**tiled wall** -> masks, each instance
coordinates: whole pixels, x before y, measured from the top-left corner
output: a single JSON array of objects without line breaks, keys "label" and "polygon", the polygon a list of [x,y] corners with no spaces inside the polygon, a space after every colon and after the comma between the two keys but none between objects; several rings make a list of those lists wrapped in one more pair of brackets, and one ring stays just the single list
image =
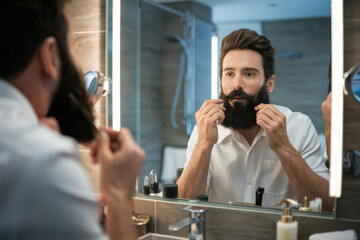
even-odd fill
[{"label": "tiled wall", "polygon": [[291,50],[301,55],[300,57],[286,58],[275,57],[275,72],[276,78],[274,91],[270,95],[270,102],[276,104],[283,105],[290,108],[291,110],[303,113],[310,117],[318,133],[324,132],[324,122],[320,106],[327,96],[329,83],[328,76],[328,71],[331,53],[331,18],[317,18],[313,19],[307,19],[263,22],[263,34],[271,40],[277,54],[282,53],[284,54],[287,50]]},{"label": "tiled wall", "polygon": [[[70,30],[74,43],[73,49],[75,54],[74,55],[75,60],[84,72],[91,70],[97,70],[105,74],[105,16],[106,12],[105,5],[106,0],[73,0],[66,8],[66,12],[71,26]],[[98,191],[99,182],[98,181],[98,166],[93,165],[89,155],[88,149],[80,145],[82,160],[89,174],[96,191]],[[101,125],[105,125],[105,100],[103,96],[95,106],[96,119],[95,123],[97,126]]]},{"label": "tiled wall", "polygon": [[[280,213],[275,211],[263,212],[258,212],[246,208],[222,209],[221,207],[209,206],[206,215],[206,240],[213,240],[225,239],[229,240],[238,239],[251,240],[255,239],[270,240],[276,239],[276,224],[280,217]],[[189,214],[181,210],[183,207],[197,204],[188,204],[136,198],[135,201],[135,213],[148,214],[151,218],[151,232],[187,237],[189,229],[187,227],[177,232],[173,232],[168,230],[169,225],[189,216]],[[298,240],[307,240],[311,234],[332,231],[354,229],[360,237],[360,222],[355,222],[350,220],[338,219],[333,220],[328,218],[314,217],[304,214],[296,214],[295,219],[298,223]]]},{"label": "tiled wall", "polygon": [[[360,22],[360,16],[359,12],[360,8],[360,2],[357,0],[344,0],[344,72],[348,71],[353,65],[360,63],[360,30],[359,26]],[[353,176],[343,175],[343,182],[342,195],[337,204],[337,208],[338,216],[342,218],[348,218],[360,220],[360,176]],[[360,152],[360,104],[357,103],[348,96],[344,96],[344,141],[343,150],[354,149]]]}]

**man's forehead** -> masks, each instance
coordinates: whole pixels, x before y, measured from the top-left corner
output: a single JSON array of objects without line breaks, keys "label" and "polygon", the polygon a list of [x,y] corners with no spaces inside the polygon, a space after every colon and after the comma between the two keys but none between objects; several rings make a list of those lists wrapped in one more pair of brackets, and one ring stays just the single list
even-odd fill
[{"label": "man's forehead", "polygon": [[230,51],[225,55],[223,63],[223,69],[236,69],[249,70],[253,69],[253,70],[257,69],[260,73],[264,72],[263,68],[263,64],[262,57],[258,52],[248,49],[235,49]]}]

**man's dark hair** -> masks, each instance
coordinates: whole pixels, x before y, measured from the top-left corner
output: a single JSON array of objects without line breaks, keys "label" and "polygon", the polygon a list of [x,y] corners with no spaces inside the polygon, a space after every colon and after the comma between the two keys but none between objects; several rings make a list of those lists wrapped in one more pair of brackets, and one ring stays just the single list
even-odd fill
[{"label": "man's dark hair", "polygon": [[[51,36],[55,38],[58,48],[61,63],[60,80],[59,85],[53,97],[48,114],[48,116],[57,118],[62,133],[73,137],[79,141],[84,142],[91,140],[94,136],[93,128],[88,122],[94,120],[94,117],[88,94],[86,91],[82,75],[75,66],[70,53],[68,42],[68,24],[64,12],[65,3],[70,1],[62,0],[2,0],[0,10],[0,30],[1,34],[0,41],[0,77],[8,81],[10,78],[15,77],[23,72],[31,61],[37,48],[41,45],[46,38]],[[86,118],[78,106],[71,101],[69,97],[69,93],[73,94],[81,105],[88,113],[89,118]]]},{"label": "man's dark hair", "polygon": [[258,34],[254,31],[247,29],[240,29],[232,32],[223,39],[221,45],[219,63],[219,67],[220,79],[222,78],[223,66],[223,61],[226,54],[230,51],[236,49],[249,49],[258,52],[262,57],[264,71],[265,77],[265,82],[267,82],[270,77],[275,73],[275,64],[274,55],[275,51],[270,42],[267,38]]},{"label": "man's dark hair", "polygon": [[38,46],[44,41],[46,37],[52,36],[56,39],[58,46],[64,49],[68,49],[67,36],[68,26],[63,11],[65,1],[55,0],[2,0],[0,10],[0,31],[2,36],[0,38],[0,77],[6,79],[13,77],[22,73],[31,60]]}]

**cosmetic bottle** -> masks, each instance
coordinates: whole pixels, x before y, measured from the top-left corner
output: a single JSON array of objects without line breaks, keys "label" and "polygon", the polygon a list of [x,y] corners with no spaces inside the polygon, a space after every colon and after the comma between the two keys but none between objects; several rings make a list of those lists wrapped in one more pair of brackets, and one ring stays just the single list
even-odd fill
[{"label": "cosmetic bottle", "polygon": [[162,186],[162,197],[169,198],[177,198],[178,196],[178,185],[174,183],[164,183]]},{"label": "cosmetic bottle", "polygon": [[286,204],[286,208],[285,206],[284,211],[281,217],[281,220],[277,222],[276,240],[297,240],[298,225],[297,221],[295,221],[290,209],[289,204],[294,202],[296,203],[294,200],[290,199],[284,199],[284,200],[280,202],[280,204],[285,202]]},{"label": "cosmetic bottle", "polygon": [[150,193],[149,177],[147,176],[145,176],[144,181],[143,192],[145,195],[149,195]]},{"label": "cosmetic bottle", "polygon": [[158,182],[157,180],[157,176],[154,171],[155,170],[151,170],[150,175],[150,196],[161,197],[162,197],[162,194],[159,188]]}]

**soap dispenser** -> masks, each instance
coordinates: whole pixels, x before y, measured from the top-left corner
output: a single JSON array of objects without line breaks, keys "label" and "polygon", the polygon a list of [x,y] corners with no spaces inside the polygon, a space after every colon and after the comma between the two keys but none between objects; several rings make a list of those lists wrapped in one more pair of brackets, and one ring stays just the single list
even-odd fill
[{"label": "soap dispenser", "polygon": [[291,199],[287,198],[282,201],[281,201],[277,204],[279,205],[285,202],[286,206],[280,220],[277,223],[277,227],[276,240],[297,240],[298,225],[298,221],[294,221],[294,218],[291,212],[289,205],[291,203],[296,205],[298,203],[297,202]]}]

